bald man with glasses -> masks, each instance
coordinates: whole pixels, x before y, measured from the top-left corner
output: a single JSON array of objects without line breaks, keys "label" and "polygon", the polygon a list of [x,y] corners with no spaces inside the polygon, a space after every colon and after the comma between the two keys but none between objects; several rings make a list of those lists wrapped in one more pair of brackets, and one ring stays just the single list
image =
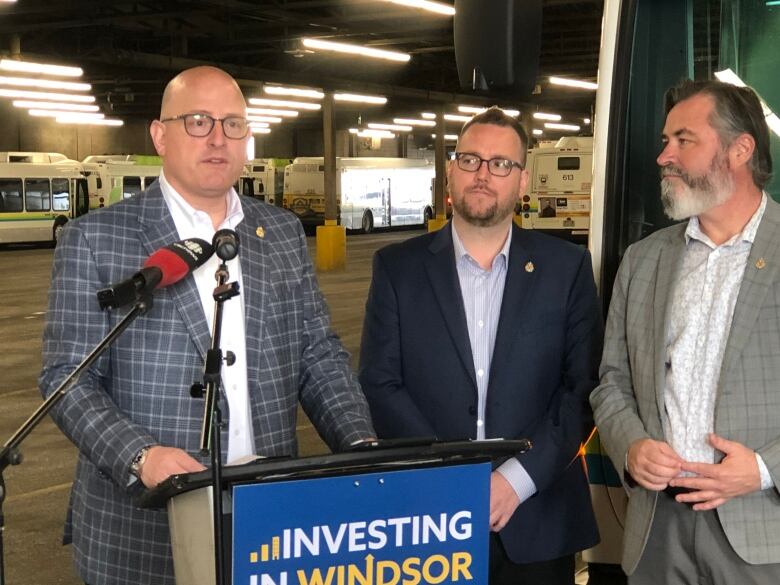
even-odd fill
[{"label": "bald man with glasses", "polygon": [[386,247],[375,254],[361,345],[360,378],[378,435],[383,438],[436,437],[441,440],[530,438],[532,449],[500,463],[490,478],[490,585],[519,584],[571,585],[574,581],[574,553],[598,542],[587,482],[577,451],[593,426],[587,397],[596,384],[602,337],[602,324],[588,251],[556,238],[520,229],[513,224],[513,210],[529,179],[525,166],[528,137],[521,124],[497,108],[490,108],[465,123],[447,173],[454,217],[443,230]]},{"label": "bald man with glasses", "polygon": [[[242,171],[250,137],[244,98],[234,79],[214,67],[199,67],[177,74],[164,91],[160,117],[149,128],[164,167],[159,179],[146,192],[68,224],[56,249],[44,340],[41,391],[48,396],[128,310],[100,311],[94,293],[137,272],[150,253],[184,238],[200,238],[210,242],[218,229],[233,229],[241,240],[238,257],[227,262],[231,280],[240,283],[240,295],[224,303],[221,347],[235,356],[233,364],[222,366],[220,400],[225,422],[221,437],[223,462],[254,455],[296,456],[296,420],[299,401],[326,443],[335,451],[374,436],[365,400],[351,370],[348,355],[330,327],[327,309],[317,284],[300,221],[291,213],[250,198],[239,197],[232,187]],[[52,412],[56,422],[79,449],[79,461],[73,486],[65,539],[72,544],[77,574],[89,585],[175,585],[166,511],[137,509],[133,499],[144,487],[151,488],[173,474],[203,470],[210,459],[199,452],[204,402],[190,397],[189,386],[203,378],[204,357],[210,346],[217,256],[189,276],[155,293],[153,307],[136,321],[90,369]]]}]

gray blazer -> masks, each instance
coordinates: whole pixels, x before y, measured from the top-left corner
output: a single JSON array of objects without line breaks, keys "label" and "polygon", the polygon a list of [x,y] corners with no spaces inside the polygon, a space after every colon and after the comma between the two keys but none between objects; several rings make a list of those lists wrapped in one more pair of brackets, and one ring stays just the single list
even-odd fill
[{"label": "gray blazer", "polygon": [[[182,448],[206,464],[198,454],[203,401],[190,398],[189,386],[201,378],[205,354],[210,344],[209,323],[212,317],[204,315],[194,279],[190,277],[156,293],[152,310],[138,319],[80,380],[53,412],[54,420],[80,451],[66,528],[66,541],[72,540],[75,563],[80,577],[93,585],[120,584],[174,584],[166,512],[136,509],[132,498],[140,484],[129,485],[129,466],[136,451],[151,443]],[[296,417],[298,400],[332,450],[373,435],[367,406],[340,341],[330,329],[328,312],[317,285],[300,222],[290,213],[248,198],[241,198],[245,218],[238,227],[243,284],[241,292],[246,309],[246,339],[248,382],[256,452],[268,456],[296,454]],[[135,272],[152,252],[180,238],[156,183],[147,192],[68,224],[56,249],[43,348],[42,394],[48,395],[128,310],[100,312],[94,292]],[[223,395],[220,401],[226,421],[230,413]],[[259,226],[265,231],[262,238],[255,233]],[[223,458],[228,435],[223,434]]]},{"label": "gray blazer", "polygon": [[[729,542],[740,557],[750,564],[780,563],[780,382],[780,206],[770,199],[752,247],[739,293],[718,384],[714,428],[719,435],[747,446],[759,453],[768,467],[776,487],[733,499],[718,508],[717,512]],[[683,223],[666,228],[633,245],[626,251],[615,282],[608,318],[599,384],[590,397],[597,426],[608,453],[618,469],[624,469],[626,453],[631,443],[642,438],[665,440],[662,421],[664,415],[665,351],[672,291],[685,244]],[[629,574],[633,572],[642,554],[652,524],[657,493],[638,487],[628,488],[629,500],[624,539],[623,567]]]}]

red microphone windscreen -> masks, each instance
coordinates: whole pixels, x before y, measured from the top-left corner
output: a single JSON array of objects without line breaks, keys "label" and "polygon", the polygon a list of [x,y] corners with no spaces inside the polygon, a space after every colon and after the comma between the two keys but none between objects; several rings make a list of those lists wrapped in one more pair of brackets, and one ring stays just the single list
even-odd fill
[{"label": "red microphone windscreen", "polygon": [[168,248],[163,248],[150,255],[144,264],[144,268],[155,267],[159,268],[162,274],[162,278],[157,287],[165,287],[175,283],[187,276],[191,269],[190,265],[179,255]]}]

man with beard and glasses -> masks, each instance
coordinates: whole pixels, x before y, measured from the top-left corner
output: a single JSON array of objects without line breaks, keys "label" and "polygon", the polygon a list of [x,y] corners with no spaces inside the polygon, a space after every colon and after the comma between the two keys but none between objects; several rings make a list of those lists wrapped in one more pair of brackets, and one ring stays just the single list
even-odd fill
[{"label": "man with beard and glasses", "polygon": [[661,230],[627,249],[615,282],[607,325],[600,386],[590,396],[603,444],[622,473],[629,496],[622,563],[631,583],[780,584],[780,392],[780,208],[763,190],[772,172],[768,129],[759,99],[751,89],[713,81],[687,82],[667,91],[663,149],[657,160],[661,168],[663,205],[670,218],[689,221]]},{"label": "man with beard and glasses", "polygon": [[360,378],[380,438],[433,437],[443,440],[506,438],[530,438],[533,449],[506,460],[492,473],[490,491],[490,584],[573,584],[575,552],[593,546],[598,540],[585,474],[577,452],[594,425],[586,397],[595,386],[603,329],[588,251],[554,237],[520,229],[513,224],[513,210],[528,181],[526,163],[527,135],[521,124],[498,108],[491,108],[467,121],[460,134],[456,151],[446,170],[454,210],[451,222],[442,230],[386,247],[375,254],[361,345]]}]

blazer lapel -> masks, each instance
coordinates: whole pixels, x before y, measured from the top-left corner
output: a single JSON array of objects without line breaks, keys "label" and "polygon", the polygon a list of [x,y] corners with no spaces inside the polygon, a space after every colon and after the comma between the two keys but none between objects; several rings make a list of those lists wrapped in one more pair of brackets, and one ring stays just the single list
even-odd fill
[{"label": "blazer lapel", "polygon": [[251,310],[245,309],[245,325],[247,364],[247,372],[250,377],[249,384],[250,388],[257,387],[260,382],[256,379],[251,379],[260,371],[259,362],[262,349],[261,338],[265,320],[268,275],[267,256],[266,250],[267,242],[256,234],[257,227],[263,227],[267,230],[269,226],[260,226],[255,218],[249,215],[251,211],[244,205],[245,218],[236,228],[240,243],[239,256],[240,260],[243,285],[241,292],[245,308],[251,307]]},{"label": "blazer lapel", "polygon": [[436,297],[449,333],[457,350],[458,355],[474,386],[476,389],[476,378],[460,284],[455,263],[454,248],[452,241],[451,222],[439,231],[429,247],[429,254],[424,262],[431,286]]},{"label": "blazer lapel", "polygon": [[773,285],[778,279],[778,259],[780,255],[780,207],[770,199],[768,202],[748,258],[734,311],[729,335],[724,353],[719,382],[719,391],[727,392],[728,388],[723,386],[724,378],[742,351],[756,325],[762,306]]},{"label": "blazer lapel", "polygon": [[[180,239],[173,219],[166,205],[159,187],[155,184],[143,194],[139,196],[141,208],[139,220],[143,227],[139,237],[149,256],[157,250],[170,244]],[[203,360],[210,343],[210,329],[204,314],[196,284],[194,278],[186,278],[167,289]]]},{"label": "blazer lapel", "polygon": [[513,222],[512,231],[512,240],[510,246],[506,277],[491,365],[490,379],[491,383],[496,379],[494,372],[513,371],[503,366],[511,360],[514,344],[518,338],[518,324],[523,322],[522,311],[527,305],[527,299],[536,282],[536,270],[527,270],[525,266],[536,264],[532,248],[528,246],[527,239],[520,228],[516,227]]},{"label": "blazer lapel", "polygon": [[653,303],[655,387],[658,410],[663,422],[665,415],[665,404],[664,393],[666,380],[667,338],[671,318],[672,300],[672,295],[680,261],[683,255],[685,242],[684,237],[685,224],[681,224],[679,229],[672,232],[669,239],[661,247],[658,260]]}]

